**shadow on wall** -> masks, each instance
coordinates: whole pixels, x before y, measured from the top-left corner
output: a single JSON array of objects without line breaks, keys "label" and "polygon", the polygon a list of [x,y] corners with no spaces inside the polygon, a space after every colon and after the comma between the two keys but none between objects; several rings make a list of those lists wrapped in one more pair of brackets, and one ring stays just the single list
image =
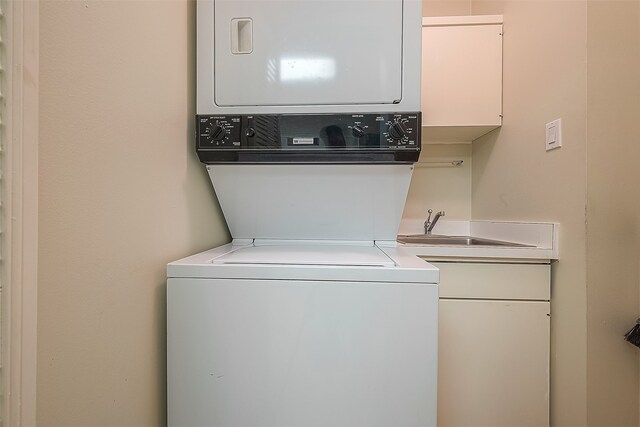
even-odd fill
[{"label": "shadow on wall", "polygon": [[[403,215],[404,220],[425,220],[428,208],[435,211],[446,210],[448,220],[471,220],[471,177],[472,171],[471,144],[440,144],[431,143],[423,145],[419,162],[415,166]],[[452,165],[453,161],[463,161],[458,166]]]},{"label": "shadow on wall", "polygon": [[[484,135],[473,142],[473,152],[472,154],[474,158],[483,158],[491,159],[491,154],[500,136],[502,127],[500,127]],[[478,182],[482,177],[485,171],[491,167],[486,161],[479,161],[474,163],[473,179],[474,183]]]},{"label": "shadow on wall", "polygon": [[[474,199],[476,196],[476,190],[482,182],[485,172],[493,170],[494,172],[496,170],[491,163],[491,154],[500,136],[502,127],[500,127],[484,135],[473,142],[472,153],[472,157],[474,160],[474,167],[472,173],[472,190],[471,194],[472,204]],[[505,200],[503,200],[503,195],[499,195],[497,203],[501,205],[507,204]],[[504,168],[498,168],[498,170],[508,168],[509,166],[505,164]],[[479,219],[474,217],[471,219]]]},{"label": "shadow on wall", "polygon": [[[197,251],[206,250],[230,242],[231,237],[216,195],[204,165],[200,163],[195,150],[195,132],[196,78],[196,1],[190,1],[188,7],[188,26],[191,30],[188,37],[188,72],[189,76],[188,97],[189,102],[188,117],[188,128],[186,137],[187,145],[186,149],[187,155],[187,172],[184,183],[184,192],[186,199],[189,230],[189,241],[196,242],[198,247]],[[204,231],[199,225],[202,224],[212,224]]]}]

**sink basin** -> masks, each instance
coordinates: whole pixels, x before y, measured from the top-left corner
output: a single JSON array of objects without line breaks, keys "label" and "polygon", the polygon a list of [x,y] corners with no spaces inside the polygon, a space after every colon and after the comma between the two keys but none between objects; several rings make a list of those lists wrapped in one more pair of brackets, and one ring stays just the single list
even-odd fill
[{"label": "sink basin", "polygon": [[532,246],[514,243],[467,236],[451,236],[418,234],[420,235],[398,235],[397,240],[402,243],[414,244],[433,245],[469,246],[489,246],[493,247],[497,246],[520,247],[532,247]]}]

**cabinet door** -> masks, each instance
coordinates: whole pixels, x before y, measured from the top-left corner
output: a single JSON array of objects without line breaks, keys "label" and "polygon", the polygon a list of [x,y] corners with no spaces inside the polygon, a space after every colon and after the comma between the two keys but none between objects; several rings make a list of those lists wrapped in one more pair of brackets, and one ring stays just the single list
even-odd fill
[{"label": "cabinet door", "polygon": [[549,421],[549,302],[482,300],[466,300],[440,299],[439,311],[438,426],[546,426]]},{"label": "cabinet door", "polygon": [[[477,127],[479,132],[485,132],[501,125],[502,103],[502,24],[490,25],[467,25],[423,26],[422,100],[423,126],[446,127]],[[425,131],[428,138],[430,131]]]}]

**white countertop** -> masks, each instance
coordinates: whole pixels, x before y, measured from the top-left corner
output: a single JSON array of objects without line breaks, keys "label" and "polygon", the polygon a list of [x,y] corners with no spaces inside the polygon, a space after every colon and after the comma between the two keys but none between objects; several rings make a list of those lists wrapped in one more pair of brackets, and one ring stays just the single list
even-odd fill
[{"label": "white countertop", "polygon": [[[537,223],[490,221],[456,221],[440,220],[433,231],[433,235],[462,236],[467,236],[515,243],[529,246],[474,246],[411,244],[398,243],[398,246],[415,255],[423,257],[456,257],[520,259],[543,260],[553,260],[558,259],[558,224],[552,223]],[[399,235],[420,234],[424,232],[423,225],[423,220],[403,220],[400,226]]]}]

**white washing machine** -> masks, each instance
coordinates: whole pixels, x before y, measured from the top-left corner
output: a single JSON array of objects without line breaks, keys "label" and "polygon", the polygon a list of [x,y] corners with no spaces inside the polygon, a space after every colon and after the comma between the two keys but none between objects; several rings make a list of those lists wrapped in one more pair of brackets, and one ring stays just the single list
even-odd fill
[{"label": "white washing machine", "polygon": [[411,175],[412,165],[207,165],[234,242],[169,264],[167,293],[168,333],[168,426],[307,427],[391,427],[436,426],[437,364],[438,269],[395,246],[395,237]]},{"label": "white washing machine", "polygon": [[436,396],[438,269],[398,248],[363,244],[295,243],[246,241],[226,245],[168,264],[168,417],[170,426],[392,427],[436,426]]}]

